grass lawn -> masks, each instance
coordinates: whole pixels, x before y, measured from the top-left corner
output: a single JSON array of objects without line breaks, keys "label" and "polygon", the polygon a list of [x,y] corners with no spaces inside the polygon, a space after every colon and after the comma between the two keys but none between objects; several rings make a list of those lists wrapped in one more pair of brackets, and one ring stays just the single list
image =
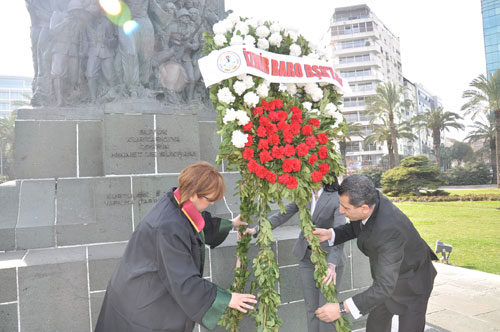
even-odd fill
[{"label": "grass lawn", "polygon": [[[453,250],[449,258],[450,264],[500,275],[500,209],[500,201],[479,201],[477,202],[434,202],[430,203],[412,202],[402,202],[396,204],[412,221],[421,235],[431,248],[435,248],[436,239],[453,246]],[[484,188],[477,193],[484,193]]]},{"label": "grass lawn", "polygon": [[456,195],[460,196],[472,194],[500,194],[500,190],[497,188],[488,188],[486,189],[461,189],[455,190],[457,189],[451,190],[446,190],[446,192],[449,192],[451,196],[452,195]]}]

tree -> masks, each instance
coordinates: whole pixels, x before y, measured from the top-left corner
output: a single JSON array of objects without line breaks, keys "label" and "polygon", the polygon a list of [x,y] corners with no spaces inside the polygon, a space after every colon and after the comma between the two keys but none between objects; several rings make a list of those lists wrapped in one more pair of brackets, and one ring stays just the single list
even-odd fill
[{"label": "tree", "polygon": [[0,175],[0,183],[5,175],[5,170],[10,168],[13,162],[13,150],[15,135],[14,136],[15,125],[15,121],[17,116],[17,112],[15,111],[11,113],[10,118],[0,118],[0,156],[3,158],[0,162],[1,166]]},{"label": "tree", "polygon": [[443,145],[440,148],[440,152],[442,165],[445,171],[446,170],[450,168],[451,168],[452,161],[453,161],[451,149],[450,147],[447,147]]},{"label": "tree", "polygon": [[[488,78],[482,74],[472,81],[469,86],[474,89],[464,91],[462,98],[469,98],[468,102],[462,106],[462,110],[466,111],[466,114],[472,114],[472,120],[477,115],[481,113],[486,114],[492,112],[495,120],[495,141],[500,142],[500,68],[495,71],[490,73]],[[499,161],[500,155],[500,144],[496,144],[495,151],[495,164],[500,165]],[[496,173],[497,187],[500,188],[500,167],[496,167]]]},{"label": "tree", "polygon": [[445,182],[440,178],[441,172],[435,164],[432,164],[429,158],[423,155],[417,155],[404,158],[401,163],[401,165],[385,172],[382,176],[381,182],[383,187],[383,192],[389,192],[407,194],[414,193],[419,196],[421,188],[426,188],[436,189]]},{"label": "tree", "polygon": [[439,167],[441,164],[440,149],[441,141],[441,132],[445,131],[449,131],[450,128],[460,129],[464,129],[463,125],[457,122],[457,120],[462,119],[460,115],[452,112],[444,112],[442,107],[435,109],[429,109],[422,113],[415,116],[413,120],[417,127],[424,128],[428,131],[430,131],[433,139],[433,144],[434,154]]},{"label": "tree", "polygon": [[[364,139],[364,144],[365,146],[369,144],[377,143],[381,145],[386,144],[388,149],[389,159],[389,168],[392,168],[396,166],[396,160],[394,150],[392,143],[393,143],[391,132],[390,124],[388,120],[382,117],[382,124],[373,124],[373,132]],[[417,137],[412,133],[412,130],[408,122],[403,122],[395,125],[395,138],[405,138],[413,140]]]},{"label": "tree", "polygon": [[366,111],[367,115],[374,115],[374,118],[383,119],[387,119],[390,131],[391,145],[394,155],[394,162],[393,167],[399,164],[399,150],[398,152],[396,125],[397,120],[400,116],[400,108],[409,105],[410,101],[402,101],[402,89],[392,82],[378,84],[376,91],[377,94],[367,100],[369,105]]},{"label": "tree", "polygon": [[449,185],[477,185],[486,184],[491,181],[491,176],[487,166],[483,164],[479,163],[470,162],[466,162],[463,166],[458,166],[450,169],[445,172],[444,177],[447,181]]},{"label": "tree", "polygon": [[[483,142],[485,146],[489,146],[489,152],[490,168],[493,175],[495,175],[497,166],[495,161],[496,159],[495,154],[496,148],[495,133],[495,122],[494,117],[491,113],[485,122],[481,121],[475,121],[473,125],[469,126],[474,129],[469,133],[465,139],[466,140],[471,143],[476,142]],[[496,176],[492,176],[492,183],[496,183]]]},{"label": "tree", "polygon": [[344,135],[339,141],[339,147],[343,162],[346,167],[347,167],[346,153],[347,145],[347,141],[351,141],[354,136],[362,136],[361,134],[363,126],[358,123],[349,123],[348,125],[343,128],[345,128]]},{"label": "tree", "polygon": [[451,148],[451,152],[452,160],[456,160],[459,164],[461,164],[466,161],[473,161],[474,153],[472,148],[469,144],[461,142],[455,142]]}]

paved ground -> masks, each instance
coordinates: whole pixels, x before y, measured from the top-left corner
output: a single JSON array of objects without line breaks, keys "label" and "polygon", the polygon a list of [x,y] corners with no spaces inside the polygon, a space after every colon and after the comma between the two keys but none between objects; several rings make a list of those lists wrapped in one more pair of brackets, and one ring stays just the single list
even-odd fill
[{"label": "paved ground", "polygon": [[[492,274],[443,264],[435,263],[438,274],[430,300],[427,315],[427,326],[424,332],[500,332],[500,275]],[[396,318],[393,322],[393,332],[397,332],[397,321]],[[363,328],[355,332],[364,332]]]}]

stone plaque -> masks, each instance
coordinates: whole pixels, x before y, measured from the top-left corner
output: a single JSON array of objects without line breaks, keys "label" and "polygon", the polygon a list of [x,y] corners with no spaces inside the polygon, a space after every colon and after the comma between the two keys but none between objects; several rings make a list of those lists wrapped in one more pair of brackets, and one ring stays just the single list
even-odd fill
[{"label": "stone plaque", "polygon": [[76,121],[16,121],[16,127],[15,134],[16,146],[14,151],[15,173],[17,179],[55,178],[58,177],[73,177],[77,175],[76,156],[77,147],[76,140]]},{"label": "stone plaque", "polygon": [[83,121],[78,123],[78,156],[79,168],[78,172],[80,177],[99,176],[104,175],[103,164],[103,153],[102,130],[102,121]]},{"label": "stone plaque", "polygon": [[154,123],[154,115],[147,115],[105,114],[104,119],[104,171],[105,175],[134,174],[155,174],[155,146]]},{"label": "stone plaque", "polygon": [[108,178],[76,179],[63,179],[58,182],[58,195],[59,199],[57,209],[58,220],[56,228],[57,236],[57,242],[58,246],[94,243],[125,241],[129,239],[133,229],[132,218],[132,206],[131,177],[110,177]]},{"label": "stone plaque", "polygon": [[157,153],[158,173],[177,173],[191,164],[200,160],[199,125],[196,115],[156,115],[156,143]]},{"label": "stone plaque", "polygon": [[[200,141],[200,159],[211,163],[215,165],[217,155],[219,151],[219,146],[221,142],[221,136],[217,132],[217,126],[216,121],[199,121],[199,127],[200,135],[199,133]],[[220,172],[222,169],[221,165],[216,165]]]},{"label": "stone plaque", "polygon": [[1,185],[0,186],[0,251],[12,250],[15,249],[15,229],[18,217],[19,203],[19,195],[20,181],[12,181]]}]

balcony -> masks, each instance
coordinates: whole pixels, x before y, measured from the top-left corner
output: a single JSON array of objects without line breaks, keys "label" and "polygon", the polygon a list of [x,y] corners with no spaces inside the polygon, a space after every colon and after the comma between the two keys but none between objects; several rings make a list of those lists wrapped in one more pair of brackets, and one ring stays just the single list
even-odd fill
[{"label": "balcony", "polygon": [[334,68],[338,70],[345,69],[356,69],[362,67],[374,67],[381,68],[382,66],[382,61],[377,57],[374,58],[367,61],[362,61],[338,64],[335,64]]},{"label": "balcony", "polygon": [[372,45],[374,44],[371,45],[358,47],[348,48],[342,48],[342,49],[335,47],[334,51],[333,52],[336,57],[344,56],[349,55],[354,55],[370,53],[375,53],[379,54],[380,52],[380,47],[377,45]]}]

